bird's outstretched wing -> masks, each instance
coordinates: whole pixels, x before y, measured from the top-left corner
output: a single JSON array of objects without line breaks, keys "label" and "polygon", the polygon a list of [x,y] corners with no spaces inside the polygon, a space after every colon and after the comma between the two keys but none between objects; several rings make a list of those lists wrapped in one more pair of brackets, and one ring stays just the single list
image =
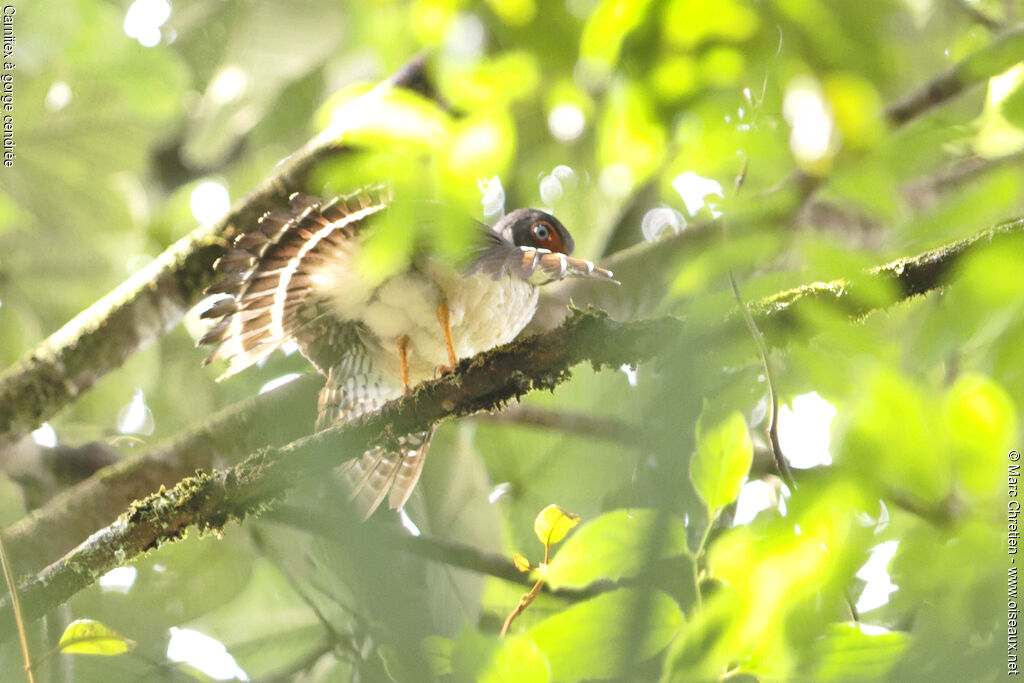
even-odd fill
[{"label": "bird's outstretched wing", "polygon": [[[217,261],[215,268],[225,276],[207,290],[207,294],[225,294],[200,317],[220,320],[198,343],[218,345],[205,363],[227,358],[229,366],[219,379],[224,379],[259,361],[287,341],[296,340],[301,328],[316,318],[304,309],[315,287],[318,269],[350,247],[350,242],[368,218],[384,210],[390,202],[389,191],[378,186],[324,203],[318,199],[297,193],[291,196],[290,211],[272,211],[262,217],[256,230],[237,236],[231,250]],[[326,369],[313,361],[323,373]]]}]

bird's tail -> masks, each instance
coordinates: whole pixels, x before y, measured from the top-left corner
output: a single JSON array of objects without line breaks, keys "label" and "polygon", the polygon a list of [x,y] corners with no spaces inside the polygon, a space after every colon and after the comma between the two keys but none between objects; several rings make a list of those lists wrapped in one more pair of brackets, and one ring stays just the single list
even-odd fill
[{"label": "bird's tail", "polygon": [[399,439],[398,448],[388,449],[378,446],[345,463],[338,470],[343,484],[349,492],[352,504],[367,519],[387,496],[389,508],[395,510],[403,508],[419,479],[434,430],[425,431],[407,435]]},{"label": "bird's tail", "polygon": [[[419,479],[434,430],[409,434],[397,439],[397,443],[389,447],[377,446],[340,466],[337,471],[342,483],[359,513],[368,518],[387,496],[389,508],[397,510],[404,506]],[[330,369],[327,381],[320,395],[318,406],[317,431],[338,423],[349,421],[378,408],[384,403],[400,394],[400,390],[387,384],[380,376],[362,344],[353,344],[343,356],[342,361]]]}]

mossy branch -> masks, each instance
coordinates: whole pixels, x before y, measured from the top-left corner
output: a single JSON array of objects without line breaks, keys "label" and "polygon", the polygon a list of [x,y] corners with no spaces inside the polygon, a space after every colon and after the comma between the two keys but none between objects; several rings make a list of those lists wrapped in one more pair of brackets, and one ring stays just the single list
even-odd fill
[{"label": "mossy branch", "polygon": [[[597,369],[641,362],[679,347],[701,351],[705,340],[722,334],[744,324],[737,314],[730,317],[715,331],[695,330],[676,318],[667,317],[626,323],[617,322],[601,312],[575,310],[560,326],[546,333],[514,342],[462,361],[451,375],[424,384],[405,396],[360,419],[281,446],[265,447],[232,468],[188,477],[137,502],[115,522],[97,532],[24,585],[21,591],[26,619],[35,619],[92,583],[99,576],[170,540],[178,539],[188,527],[219,531],[229,520],[241,520],[264,509],[302,477],[314,477],[338,465],[342,453],[352,457],[374,444],[474,413],[499,409],[511,400],[538,389],[549,390],[566,380],[572,367],[586,361]],[[872,269],[859,279],[819,283],[777,294],[760,301],[751,309],[770,343],[779,344],[810,331],[802,310],[827,305],[852,318],[942,286],[956,263],[969,253],[990,245],[1004,246],[1024,235],[1024,218],[964,240]],[[281,404],[263,398],[216,420],[183,440],[163,455],[193,465],[199,462],[195,451],[210,450],[227,424],[285,423],[302,421],[261,419],[257,416],[300,397],[311,403],[314,380],[296,381],[291,396],[283,391]],[[67,515],[68,501],[41,509],[34,524],[51,529],[74,525]],[[143,495],[152,490],[147,478],[125,477],[123,495]],[[0,605],[0,641],[11,637],[8,603]],[[270,437],[257,431],[243,446],[254,447],[258,438]],[[112,474],[102,470],[96,477],[99,487]],[[878,297],[879,285],[888,285],[889,298]],[[861,297],[861,289],[871,289],[872,297]]]}]

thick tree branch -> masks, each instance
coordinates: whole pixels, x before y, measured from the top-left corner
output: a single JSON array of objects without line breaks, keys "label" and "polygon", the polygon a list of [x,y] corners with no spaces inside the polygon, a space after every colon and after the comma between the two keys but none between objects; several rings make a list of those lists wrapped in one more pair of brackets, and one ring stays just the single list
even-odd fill
[{"label": "thick tree branch", "polygon": [[200,426],[139,456],[120,461],[61,493],[8,529],[5,534],[17,574],[34,574],[72,549],[93,531],[111,524],[132,502],[164,487],[169,487],[198,471],[232,465],[254,451],[267,445],[283,445],[307,434],[312,425],[312,411],[322,379],[315,375],[307,375],[285,386],[230,407]]},{"label": "thick tree branch", "polygon": [[[370,444],[427,428],[441,421],[501,407],[505,403],[535,389],[551,389],[569,377],[568,368],[587,360],[595,367],[614,367],[651,358],[667,340],[678,338],[682,323],[670,318],[621,325],[602,314],[578,312],[558,328],[546,334],[505,345],[461,362],[454,374],[425,384],[407,395],[354,422],[300,439],[280,448],[265,448],[231,469],[197,474],[132,505],[117,521],[95,533],[60,561],[49,566],[20,589],[26,618],[35,619],[95,581],[100,575],[167,541],[180,538],[191,525],[203,530],[220,529],[230,520],[240,520],[263,509],[302,476],[315,476],[339,464],[338,453],[353,455],[364,451]],[[5,604],[0,613],[0,640],[8,636],[9,621],[4,619]]]},{"label": "thick tree branch", "polygon": [[[213,262],[224,252],[228,239],[237,231],[255,225],[259,215],[281,204],[291,191],[299,189],[305,176],[324,158],[343,149],[338,139],[318,136],[274,169],[259,187],[237,203],[216,223],[201,227],[172,245],[159,257],[57,331],[0,375],[0,448],[13,443],[75,399],[132,355],[175,326],[213,278]],[[383,87],[401,86],[427,91],[423,56],[416,58],[383,83]]]},{"label": "thick tree branch", "polygon": [[[230,469],[190,477],[135,504],[114,523],[95,534],[22,587],[26,618],[36,618],[94,581],[98,576],[169,540],[178,539],[189,526],[219,530],[230,520],[240,520],[265,508],[301,477],[313,477],[339,464],[338,453],[353,455],[375,444],[455,418],[494,409],[532,390],[553,388],[566,379],[572,366],[585,361],[598,368],[641,362],[659,354],[665,348],[704,348],[693,340],[707,336],[670,317],[621,324],[600,313],[575,311],[561,326],[546,333],[505,345],[461,362],[452,375],[424,384],[405,396],[356,421],[277,447],[263,449]],[[857,281],[844,280],[806,286],[770,297],[753,307],[756,320],[773,343],[783,343],[791,331],[802,329],[803,307],[829,305],[856,319],[875,309],[941,287],[954,264],[973,251],[991,245],[1007,245],[1024,234],[1024,218],[946,246],[876,268]],[[890,297],[861,297],[861,289],[879,290],[878,284],[891,285]],[[6,603],[0,611],[0,640],[11,636]],[[742,321],[734,314],[722,327],[742,326]],[[203,448],[201,438],[192,447]]]}]

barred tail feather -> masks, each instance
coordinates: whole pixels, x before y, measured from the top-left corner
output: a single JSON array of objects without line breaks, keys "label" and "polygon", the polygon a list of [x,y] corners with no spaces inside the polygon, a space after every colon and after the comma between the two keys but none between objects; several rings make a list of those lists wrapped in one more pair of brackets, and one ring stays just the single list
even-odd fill
[{"label": "barred tail feather", "polygon": [[364,519],[368,518],[387,496],[389,509],[397,510],[404,506],[419,479],[433,433],[431,429],[424,432],[408,435],[402,438],[398,450],[392,451],[377,447],[342,465],[338,471],[343,485],[348,491],[351,502]]}]

